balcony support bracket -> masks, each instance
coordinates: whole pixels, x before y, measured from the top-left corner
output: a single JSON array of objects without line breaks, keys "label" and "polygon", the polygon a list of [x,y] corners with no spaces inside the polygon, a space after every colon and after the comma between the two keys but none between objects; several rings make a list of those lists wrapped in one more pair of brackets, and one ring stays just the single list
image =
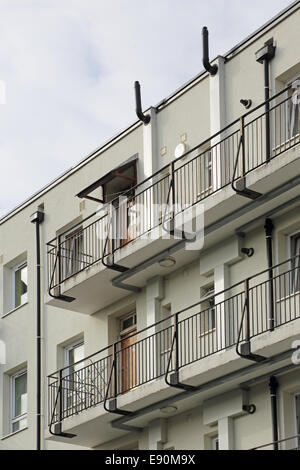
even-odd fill
[{"label": "balcony support bracket", "polygon": [[76,434],[68,433],[63,432],[62,429],[62,423],[60,422],[58,423],[56,423],[54,427],[54,431],[53,435],[60,437],[67,438],[71,439],[77,436]]},{"label": "balcony support bracket", "polygon": [[125,416],[133,416],[134,414],[134,412],[126,411],[127,410],[122,410],[117,407],[117,400],[115,397],[108,402],[108,408],[105,407],[107,411],[111,413],[120,415]]},{"label": "balcony support bracket", "polygon": [[233,188],[238,195],[248,198],[252,200],[255,200],[261,197],[262,195],[261,193],[254,191],[246,187],[246,177],[241,177],[241,178],[237,180],[235,186],[233,186]]},{"label": "balcony support bracket", "polygon": [[259,363],[264,361],[267,359],[266,358],[260,355],[254,354],[251,351],[251,345],[250,341],[244,342],[246,343],[241,344],[240,356],[245,359],[255,362]]},{"label": "balcony support bracket", "polygon": [[48,292],[50,297],[54,298],[54,299],[63,301],[69,303],[70,303],[76,300],[75,298],[69,296],[63,295],[60,292],[60,286],[59,286],[57,294],[55,292],[55,287],[54,290],[54,294],[52,294],[53,285],[57,262],[60,256],[60,250],[58,250],[56,254],[55,262],[53,268],[53,270],[51,278]]},{"label": "balcony support bracket", "polygon": [[179,381],[179,371],[177,371],[170,375],[169,381],[166,380],[167,384],[172,387],[180,389],[187,391],[196,391],[197,387],[192,386],[187,384],[184,384]]}]

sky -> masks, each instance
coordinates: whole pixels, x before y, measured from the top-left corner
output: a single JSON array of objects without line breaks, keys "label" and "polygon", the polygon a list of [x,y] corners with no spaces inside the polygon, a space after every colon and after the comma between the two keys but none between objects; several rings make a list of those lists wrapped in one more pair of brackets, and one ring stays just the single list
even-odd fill
[{"label": "sky", "polygon": [[206,25],[210,32],[210,57],[224,54],[248,35],[290,4],[291,0],[80,0],[0,0],[0,101],[5,92],[5,103],[0,104],[0,217],[100,146],[108,139],[135,121],[134,81],[139,80],[142,87],[143,109],[155,105],[202,70],[202,26]]}]

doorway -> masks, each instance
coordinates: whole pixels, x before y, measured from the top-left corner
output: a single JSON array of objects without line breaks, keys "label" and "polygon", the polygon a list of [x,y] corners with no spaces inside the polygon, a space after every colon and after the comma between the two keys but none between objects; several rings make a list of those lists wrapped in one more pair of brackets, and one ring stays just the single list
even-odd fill
[{"label": "doorway", "polygon": [[121,318],[120,323],[121,352],[121,374],[122,394],[124,394],[131,390],[137,386],[137,358],[136,349],[137,335],[136,316],[135,312]]}]

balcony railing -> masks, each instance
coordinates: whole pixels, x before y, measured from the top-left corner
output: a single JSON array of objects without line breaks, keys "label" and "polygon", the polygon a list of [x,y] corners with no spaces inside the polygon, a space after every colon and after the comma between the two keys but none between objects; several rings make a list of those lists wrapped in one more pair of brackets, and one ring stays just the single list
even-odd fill
[{"label": "balcony railing", "polygon": [[[149,233],[161,224],[167,213],[174,217],[232,183],[240,180],[252,171],[262,166],[287,150],[299,144],[300,129],[300,121],[294,107],[298,106],[291,94],[291,88],[287,88],[269,100],[269,110],[265,111],[267,102],[261,104],[217,133],[133,188],[123,194],[127,201],[113,201],[108,208],[102,209],[75,225],[72,230],[60,235],[47,244],[49,288],[50,295],[66,280],[110,256],[129,243]],[[118,207],[111,215],[112,207]]]},{"label": "balcony railing", "polygon": [[235,285],[177,313],[133,335],[125,346],[120,340],[77,363],[60,370],[48,376],[49,384],[49,421],[51,426],[73,415],[128,392],[142,385],[164,376],[167,378],[171,372],[178,372],[185,367],[207,357],[235,346],[238,353],[241,345],[249,342],[255,337],[300,318],[300,256],[298,256],[253,276]]},{"label": "balcony railing", "polygon": [[271,443],[262,445],[252,449],[249,450],[253,451],[262,450],[262,451],[269,450],[280,450],[278,451],[287,450],[295,450],[299,451],[300,449],[300,436],[299,434],[292,437],[275,441]]}]

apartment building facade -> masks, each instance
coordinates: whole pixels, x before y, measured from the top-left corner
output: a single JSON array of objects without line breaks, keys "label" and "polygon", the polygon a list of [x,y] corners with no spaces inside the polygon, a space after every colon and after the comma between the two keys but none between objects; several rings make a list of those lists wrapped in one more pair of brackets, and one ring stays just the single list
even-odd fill
[{"label": "apartment building facade", "polygon": [[0,220],[0,295],[1,303],[0,336],[3,362],[0,366],[0,449],[34,449],[38,439],[42,449],[132,449],[246,450],[264,446],[268,449],[294,449],[300,446],[300,385],[298,349],[300,345],[300,52],[297,47],[300,37],[300,4],[298,0],[222,57],[210,60],[206,49],[207,31],[203,32],[205,70],[156,106],[143,112],[139,108],[139,87],[136,83],[138,120]]}]

